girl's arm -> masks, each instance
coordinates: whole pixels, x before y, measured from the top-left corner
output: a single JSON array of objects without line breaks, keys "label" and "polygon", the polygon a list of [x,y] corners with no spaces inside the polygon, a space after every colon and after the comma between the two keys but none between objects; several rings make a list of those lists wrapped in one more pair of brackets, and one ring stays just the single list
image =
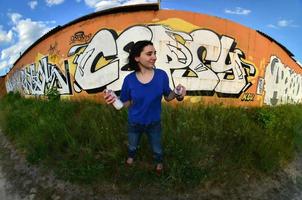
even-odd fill
[{"label": "girl's arm", "polygon": [[164,99],[168,102],[174,99],[175,98],[177,98],[178,101],[182,101],[184,97],[186,94],[186,88],[183,86],[179,84],[177,87],[181,93],[182,94],[176,94],[174,90],[170,92],[168,96],[164,96]]},{"label": "girl's arm", "polygon": [[168,102],[174,99],[175,97],[176,99],[176,94],[173,92],[175,91],[171,91],[168,96],[164,96],[164,99]]}]

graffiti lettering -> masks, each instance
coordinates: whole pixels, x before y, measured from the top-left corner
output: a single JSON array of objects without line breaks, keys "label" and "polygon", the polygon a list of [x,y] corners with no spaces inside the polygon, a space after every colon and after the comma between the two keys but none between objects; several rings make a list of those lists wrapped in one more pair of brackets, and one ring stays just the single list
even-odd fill
[{"label": "graffiti lettering", "polygon": [[[8,92],[14,91],[17,87],[19,91],[21,87],[24,93],[24,94],[31,95],[44,95],[47,90],[53,87],[57,88],[60,94],[71,94],[70,80],[69,75],[69,69],[67,61],[65,63],[65,75],[62,74],[57,66],[53,65],[48,62],[48,57],[43,57],[39,62],[38,66],[31,64],[19,71],[15,72],[13,76],[11,76],[15,78],[9,80],[6,86]],[[13,82],[16,81],[16,85],[14,87]]]},{"label": "graffiti lettering", "polygon": [[302,76],[296,73],[290,68],[284,65],[277,56],[272,56],[269,63],[266,68],[265,77],[265,94],[264,103],[269,105],[273,105],[289,103],[301,103],[302,95]]},{"label": "graffiti lettering", "polygon": [[92,35],[91,34],[85,35],[86,34],[82,31],[78,31],[80,32],[76,32],[72,37],[71,35],[70,44],[72,44],[76,42],[88,42],[90,39]]},{"label": "graffiti lettering", "polygon": [[242,99],[241,97],[241,101],[254,101],[255,94],[249,93],[244,93]]},{"label": "graffiti lettering", "polygon": [[10,78],[6,82],[6,88],[7,92],[11,92],[10,91],[23,93],[22,84],[23,79],[22,81],[21,71],[18,71],[14,72]]},{"label": "graffiti lettering", "polygon": [[[73,62],[77,65],[75,76],[74,88],[76,92],[80,92],[81,90],[85,90],[88,92],[95,92],[102,87],[111,83],[119,78],[119,62],[115,59],[117,54],[117,49],[116,45],[106,45],[109,44],[115,44],[115,39],[114,35],[111,31],[107,29],[103,29],[96,34],[92,39],[92,40],[85,48],[84,52],[76,56]],[[99,62],[102,58],[105,64]]]},{"label": "graffiti lettering", "polygon": [[[126,66],[129,49],[137,40],[151,40],[157,51],[157,61],[156,66],[167,72],[170,82],[171,88],[180,83],[186,86],[189,91],[202,91],[216,93],[220,96],[234,96],[239,97],[251,84],[247,79],[248,76],[254,76],[256,71],[254,65],[247,63],[244,59],[245,57],[241,49],[235,48],[236,44],[233,39],[226,36],[221,37],[212,31],[208,30],[196,30],[189,34],[184,32],[176,31],[162,25],[155,25],[141,26],[132,26],[127,29],[118,36],[115,31],[111,31],[104,29],[99,31],[88,44],[76,45],[69,50],[69,56],[77,53],[79,48],[86,48],[82,53],[77,54],[73,62],[77,65],[76,70],[74,89],[78,92],[85,90],[88,92],[95,92],[100,91],[107,87],[117,91],[121,89],[122,81],[129,72],[127,64]],[[95,65],[99,62],[99,66]]]},{"label": "graffiti lettering", "polygon": [[59,54],[60,52],[57,48],[58,44],[56,41],[54,45],[50,45],[49,49],[48,50],[49,54],[51,55],[55,54]]},{"label": "graffiti lettering", "polygon": [[264,89],[264,85],[265,81],[264,78],[260,77],[258,79],[257,92],[256,91],[257,95],[262,95]]}]

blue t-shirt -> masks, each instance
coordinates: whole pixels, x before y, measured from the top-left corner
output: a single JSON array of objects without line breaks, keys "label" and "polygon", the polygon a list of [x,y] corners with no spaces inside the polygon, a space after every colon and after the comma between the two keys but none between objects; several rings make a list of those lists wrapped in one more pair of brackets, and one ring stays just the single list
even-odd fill
[{"label": "blue t-shirt", "polygon": [[161,105],[162,95],[167,96],[170,94],[171,90],[169,86],[169,80],[167,74],[163,70],[159,69],[155,69],[153,77],[151,81],[145,84],[142,83],[138,80],[135,72],[131,73],[125,77],[121,91],[120,98],[122,102],[133,101],[129,108],[128,115],[128,120],[130,123],[149,124],[160,120],[161,110]]}]

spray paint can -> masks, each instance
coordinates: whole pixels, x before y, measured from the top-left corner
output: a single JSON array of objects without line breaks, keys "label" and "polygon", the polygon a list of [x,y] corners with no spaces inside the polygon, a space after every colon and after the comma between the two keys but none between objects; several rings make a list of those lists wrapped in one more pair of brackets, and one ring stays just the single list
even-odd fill
[{"label": "spray paint can", "polygon": [[115,97],[115,101],[113,102],[113,106],[118,110],[119,110],[123,107],[123,103],[121,101],[114,92],[113,90],[105,89],[104,93],[105,91],[105,93],[110,95],[114,97]]},{"label": "spray paint can", "polygon": [[178,85],[175,89],[174,87],[174,92],[176,96],[176,98],[178,101],[182,101],[184,99],[181,95],[183,90],[183,87],[179,85],[179,87]]}]

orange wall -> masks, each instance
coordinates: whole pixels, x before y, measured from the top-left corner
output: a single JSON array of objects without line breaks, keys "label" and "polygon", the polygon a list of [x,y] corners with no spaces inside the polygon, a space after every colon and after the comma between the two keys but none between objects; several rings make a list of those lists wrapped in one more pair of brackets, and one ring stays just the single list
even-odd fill
[{"label": "orange wall", "polygon": [[5,77],[0,77],[0,98],[4,96],[6,93],[5,81]]},{"label": "orange wall", "polygon": [[[157,51],[157,59],[156,66],[166,71],[170,79],[170,88],[180,83],[187,87],[188,95],[184,102],[191,103],[222,103],[226,105],[252,106],[273,105],[289,102],[296,103],[301,102],[302,94],[299,90],[302,85],[301,68],[279,45],[253,30],[239,24],[223,19],[206,15],[189,12],[166,10],[151,11],[124,12],[93,17],[65,27],[38,43],[29,51],[22,55],[6,78],[7,90],[17,90],[26,95],[44,95],[48,88],[56,86],[64,99],[77,99],[90,98],[101,101],[102,91],[106,87],[116,91],[120,90],[123,79],[130,72],[124,69],[128,53],[126,47],[136,41],[146,39],[152,41]],[[290,79],[294,84],[289,84]]]}]

